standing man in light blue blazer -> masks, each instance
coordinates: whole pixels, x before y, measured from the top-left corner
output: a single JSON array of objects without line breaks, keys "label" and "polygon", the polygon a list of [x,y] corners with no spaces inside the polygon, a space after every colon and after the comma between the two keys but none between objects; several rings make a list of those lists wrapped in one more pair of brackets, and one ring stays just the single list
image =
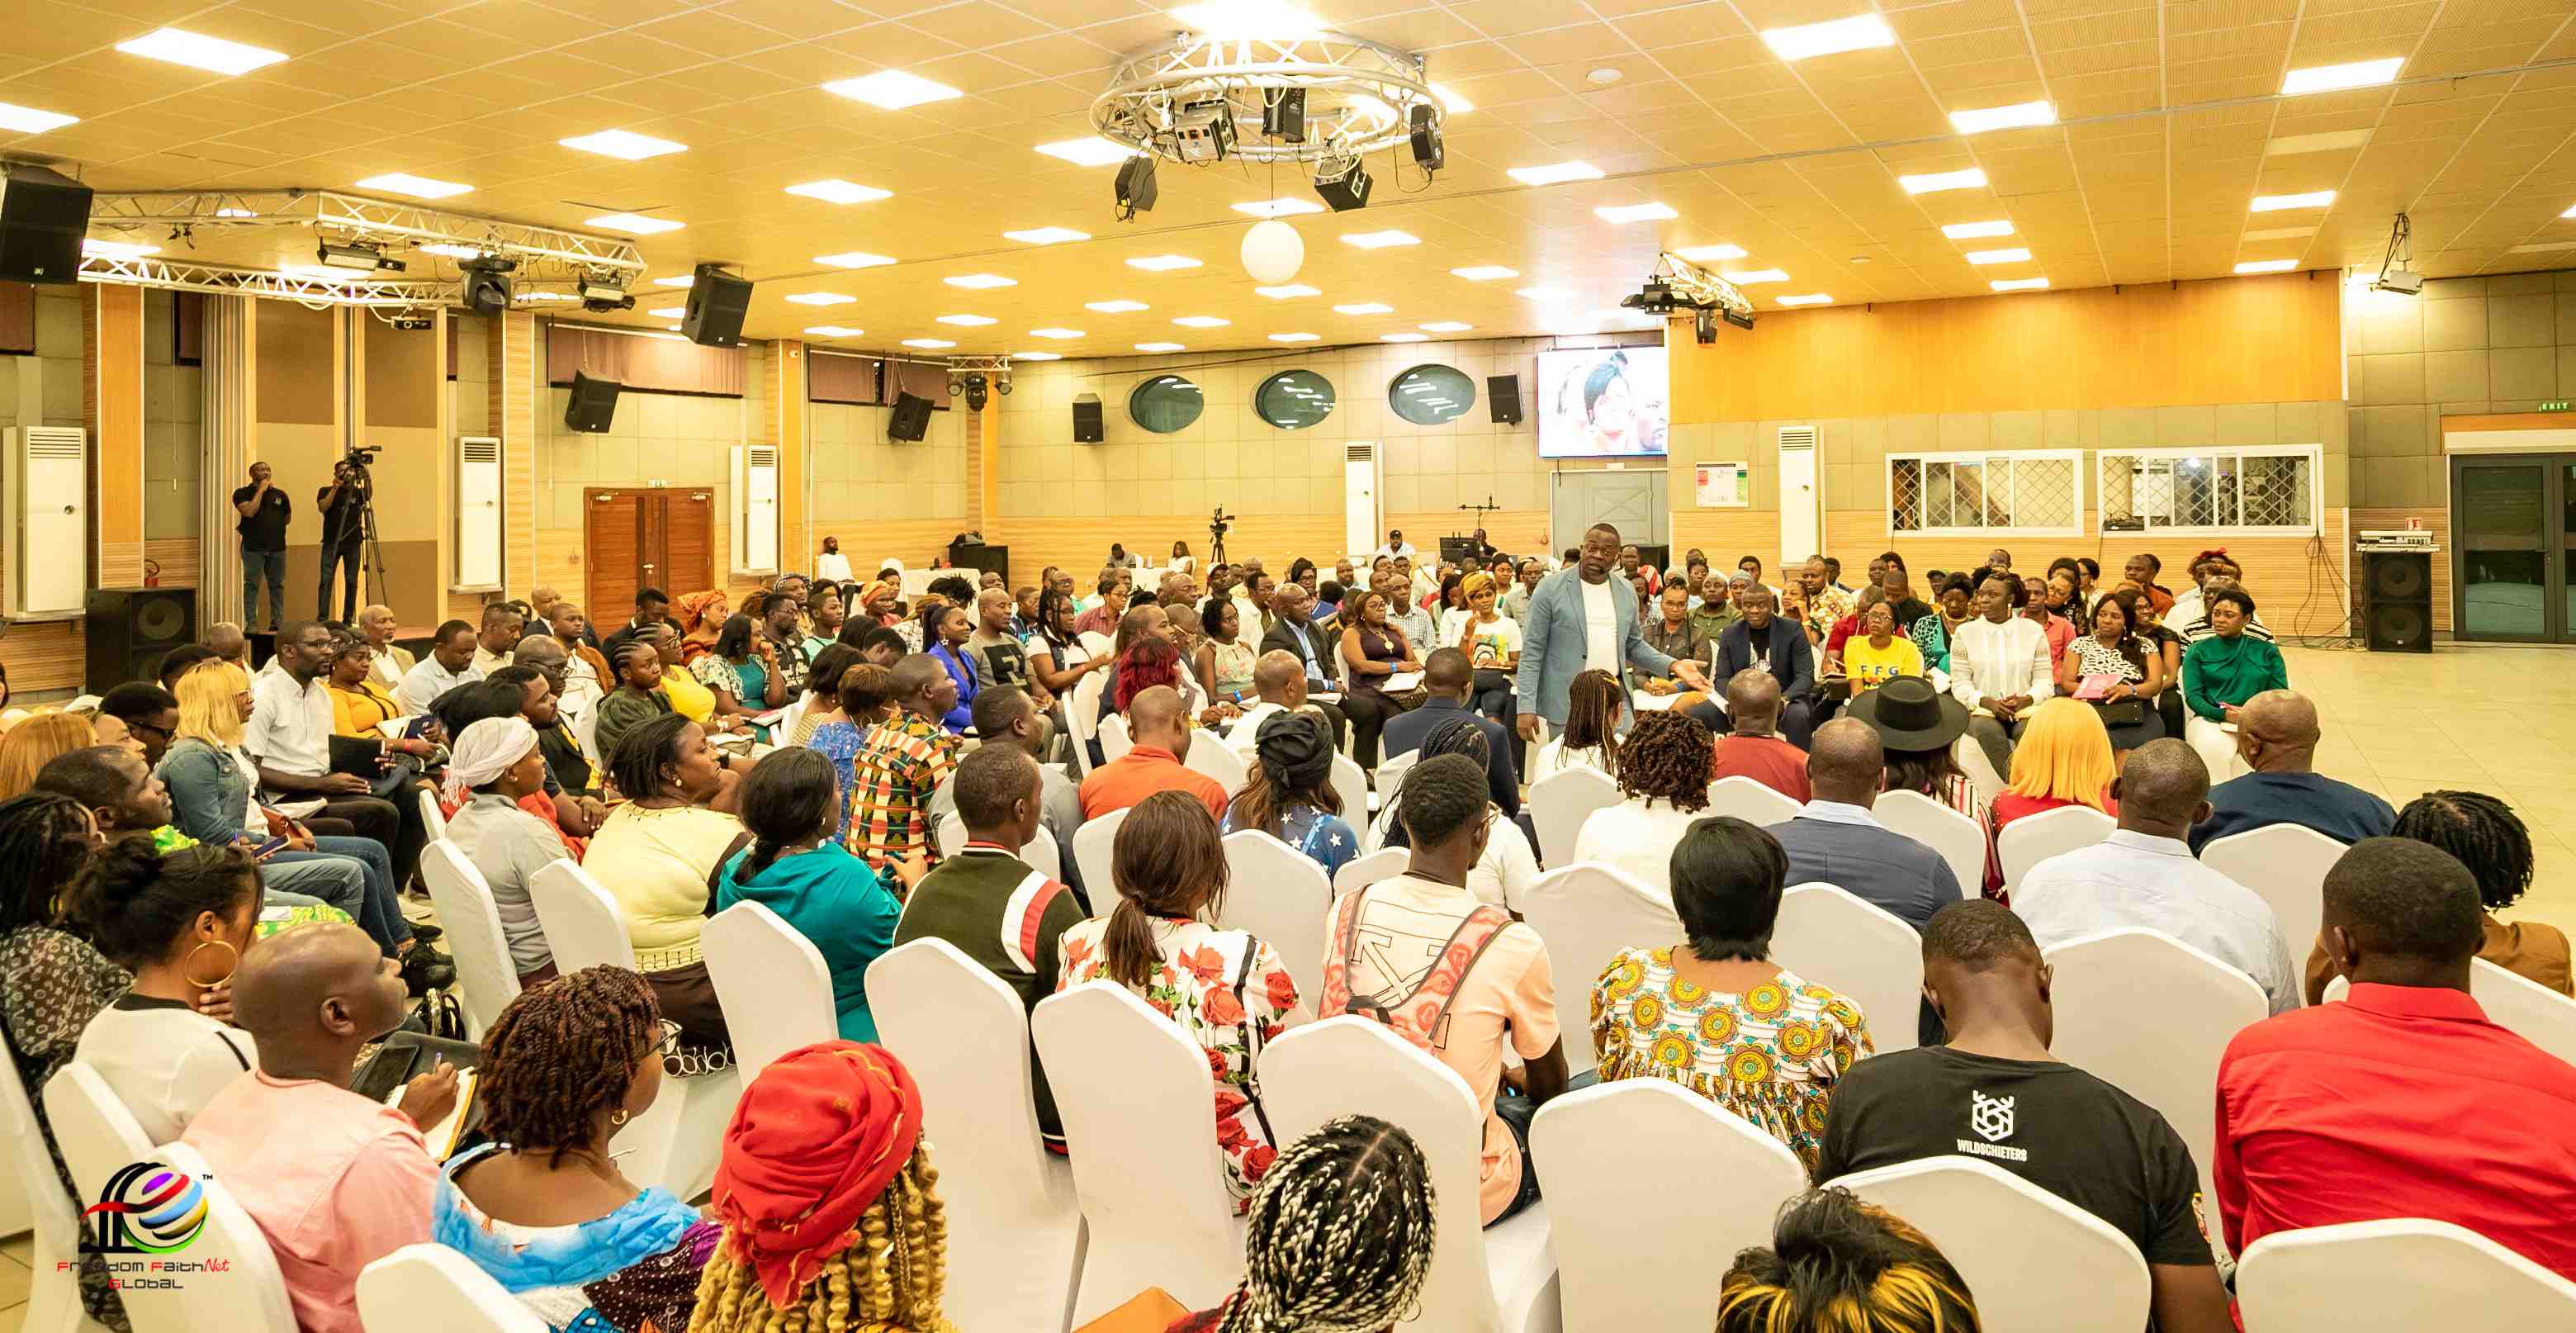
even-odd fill
[{"label": "standing man in light blue blazer", "polygon": [[1561,731],[1568,713],[1570,685],[1576,676],[1589,669],[1610,671],[1628,687],[1630,666],[1657,676],[1672,675],[1705,694],[1713,692],[1698,663],[1671,658],[1643,642],[1636,599],[1627,582],[1611,578],[1620,560],[1622,541],[1618,529],[1606,523],[1593,525],[1584,536],[1575,566],[1545,578],[1530,599],[1517,680],[1519,733],[1527,740],[1538,741],[1540,716]]}]

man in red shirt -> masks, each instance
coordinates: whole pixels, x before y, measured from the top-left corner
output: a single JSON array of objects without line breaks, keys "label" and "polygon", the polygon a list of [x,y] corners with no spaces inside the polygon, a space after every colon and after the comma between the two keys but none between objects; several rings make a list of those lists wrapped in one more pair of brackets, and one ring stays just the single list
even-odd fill
[{"label": "man in red shirt", "polygon": [[[1802,803],[1811,799],[1806,751],[1776,736],[1776,726],[1783,702],[1779,680],[1766,670],[1749,667],[1731,677],[1726,684],[1727,720],[1732,728],[1716,740],[1711,781],[1730,776],[1747,776]],[[1695,708],[1694,712],[1703,722],[1714,720]]]},{"label": "man in red shirt", "polygon": [[2566,1277],[2576,1274],[2576,1147],[2576,1069],[2490,1021],[2469,993],[2471,966],[2482,940],[2479,892],[2469,871],[2448,853],[2415,840],[2384,837],[2357,842],[2324,880],[2322,943],[2336,971],[2352,982],[2349,1000],[2291,1011],[2244,1029],[2229,1045],[2219,1072],[2213,1173],[2227,1242],[2235,1254],[2272,1232],[2367,1220],[2420,1217],[2462,1225]]},{"label": "man in red shirt", "polygon": [[1167,686],[1153,686],[1136,695],[1127,709],[1135,745],[1118,759],[1095,769],[1081,784],[1078,793],[1086,820],[1131,807],[1158,791],[1183,790],[1201,801],[1221,824],[1229,795],[1217,780],[1183,765],[1192,737],[1184,702],[1178,692]]}]

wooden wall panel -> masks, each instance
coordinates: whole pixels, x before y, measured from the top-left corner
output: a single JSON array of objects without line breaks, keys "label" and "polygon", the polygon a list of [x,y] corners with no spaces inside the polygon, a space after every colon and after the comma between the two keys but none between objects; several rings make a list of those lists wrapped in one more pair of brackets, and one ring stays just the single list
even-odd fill
[{"label": "wooden wall panel", "polygon": [[[256,399],[260,421],[285,424],[335,425],[339,368],[335,310],[309,310],[290,301],[260,301],[257,320]],[[254,450],[254,459],[264,456]]]},{"label": "wooden wall panel", "polygon": [[2011,410],[2158,406],[2335,399],[2343,397],[2339,288],[2331,273],[2283,275],[1762,313],[1753,331],[1726,329],[1706,348],[1675,338],[1672,359],[1674,421],[1684,423]]},{"label": "wooden wall panel", "polygon": [[13,627],[5,644],[10,688],[15,699],[43,691],[78,691],[84,682],[86,645],[85,630],[81,620],[24,623]]},{"label": "wooden wall panel", "polygon": [[91,429],[97,505],[93,522],[98,557],[94,572],[100,586],[132,586],[142,581],[145,375],[143,294],[140,288],[101,284],[82,288],[86,418]]}]

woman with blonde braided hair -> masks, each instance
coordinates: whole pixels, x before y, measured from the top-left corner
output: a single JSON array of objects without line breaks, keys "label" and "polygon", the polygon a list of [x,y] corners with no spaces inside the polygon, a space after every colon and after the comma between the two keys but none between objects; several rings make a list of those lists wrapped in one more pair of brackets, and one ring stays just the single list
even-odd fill
[{"label": "woman with blonde braided hair", "polygon": [[1772,1246],[1742,1250],[1723,1279],[1714,1333],[1980,1333],[1980,1319],[1966,1282],[1927,1237],[1907,1222],[1838,1188],[1825,1188],[1797,1197],[1784,1206],[1776,1220]]},{"label": "woman with blonde braided hair", "polygon": [[802,1047],[769,1064],[745,1091],[728,1127],[713,1187],[713,1206],[725,1233],[704,1270],[689,1333],[956,1333],[941,1312],[946,1246],[944,1206],[934,1191],[937,1176],[922,1140],[922,1101],[910,1073],[893,1054],[878,1046],[833,1040]]},{"label": "woman with blonde braided hair", "polygon": [[1169,1327],[1168,1333],[1378,1333],[1414,1316],[1434,1249],[1436,1208],[1429,1167],[1417,1145],[1404,1130],[1374,1117],[1353,1114],[1332,1120],[1283,1150],[1250,1204],[1245,1242],[1246,1274],[1236,1290],[1214,1309],[1186,1316]]}]

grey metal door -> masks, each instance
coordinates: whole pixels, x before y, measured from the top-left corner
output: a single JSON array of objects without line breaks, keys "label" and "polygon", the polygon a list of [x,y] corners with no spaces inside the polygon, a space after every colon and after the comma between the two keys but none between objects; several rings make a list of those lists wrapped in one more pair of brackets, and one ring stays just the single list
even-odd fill
[{"label": "grey metal door", "polygon": [[1551,505],[1552,550],[1560,552],[1580,544],[1583,533],[1596,523],[1609,523],[1618,529],[1624,542],[1641,545],[1668,544],[1668,474],[1660,467],[1652,471],[1562,471],[1552,474]]}]

